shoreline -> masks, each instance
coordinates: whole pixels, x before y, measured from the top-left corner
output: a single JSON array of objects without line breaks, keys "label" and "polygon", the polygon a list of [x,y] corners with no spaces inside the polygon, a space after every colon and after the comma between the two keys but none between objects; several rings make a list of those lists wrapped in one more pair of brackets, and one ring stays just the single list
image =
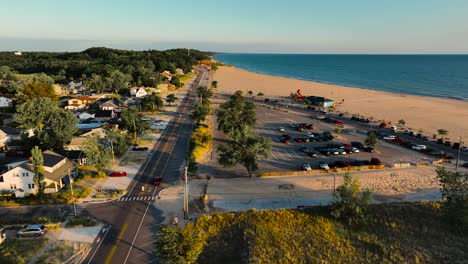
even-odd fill
[{"label": "shoreline", "polygon": [[[265,74],[247,70],[231,65],[219,66],[219,70],[214,74],[214,80],[219,81],[217,90],[232,93],[239,89],[245,92],[251,90],[255,95],[260,92],[268,96],[288,97],[290,93],[300,89],[304,96],[315,95],[329,98],[337,102],[344,100],[343,104],[337,105],[337,110],[354,114],[359,114],[368,117],[373,117],[377,120],[384,120],[396,125],[398,119],[405,119],[407,127],[417,131],[422,128],[424,134],[431,136],[439,129],[445,129],[449,131],[448,138],[454,139],[462,136],[465,140],[468,139],[468,122],[462,122],[468,119],[468,101],[460,99],[435,97],[430,96],[395,93],[358,87],[346,86]],[[292,87],[288,89],[284,87]]]}]

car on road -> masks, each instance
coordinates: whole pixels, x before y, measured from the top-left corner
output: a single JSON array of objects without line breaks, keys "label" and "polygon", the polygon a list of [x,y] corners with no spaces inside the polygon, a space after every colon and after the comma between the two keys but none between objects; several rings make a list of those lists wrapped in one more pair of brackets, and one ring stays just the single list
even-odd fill
[{"label": "car on road", "polygon": [[162,178],[160,177],[156,178],[153,180],[153,185],[158,186],[161,184]]},{"label": "car on road", "polygon": [[283,132],[285,131],[284,127],[280,127],[279,129],[278,127],[278,131]]},{"label": "car on road", "polygon": [[392,135],[386,135],[382,138],[385,140],[392,140],[396,139],[396,136]]},{"label": "car on road", "polygon": [[154,126],[161,126],[165,125],[165,122],[161,120],[158,120],[154,122]]},{"label": "car on road", "polygon": [[368,146],[366,147],[365,147],[362,149],[366,152],[372,153],[376,150],[372,147]]},{"label": "car on road", "polygon": [[322,169],[329,170],[330,168],[328,164],[324,162],[320,162],[319,165],[320,168]]},{"label": "car on road", "polygon": [[364,145],[360,142],[351,142],[351,146],[359,149],[363,149],[364,147]]},{"label": "car on road", "polygon": [[370,165],[380,165],[382,164],[380,160],[377,158],[371,158],[370,163]]},{"label": "car on road", "polygon": [[117,171],[109,173],[109,175],[107,176],[114,177],[123,177],[127,176],[127,173],[124,171]]},{"label": "car on road", "polygon": [[414,145],[413,144],[412,149],[417,150],[425,150],[427,149],[426,145]]},{"label": "car on road", "polygon": [[310,164],[306,163],[305,162],[302,166],[302,169],[305,171],[311,171],[312,169]]},{"label": "car on road", "polygon": [[21,229],[17,232],[17,236],[20,237],[34,236],[36,237],[43,236],[47,231],[45,225],[40,224],[36,224],[34,225],[30,225],[25,228]]},{"label": "car on road", "polygon": [[131,149],[134,151],[147,151],[149,148],[148,147],[136,146]]},{"label": "car on road", "polygon": [[145,121],[149,121],[152,119],[149,117],[144,116],[140,118],[142,119],[140,120]]}]

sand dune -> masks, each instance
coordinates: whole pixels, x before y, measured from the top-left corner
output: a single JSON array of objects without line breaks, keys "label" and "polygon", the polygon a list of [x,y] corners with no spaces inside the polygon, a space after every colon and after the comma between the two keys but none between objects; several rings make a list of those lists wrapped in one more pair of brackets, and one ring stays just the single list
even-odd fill
[{"label": "sand dune", "polygon": [[214,79],[218,81],[218,91],[231,93],[237,90],[247,91],[251,90],[256,94],[261,91],[267,96],[286,96],[300,88],[303,95],[314,95],[327,97],[336,101],[340,101],[344,99],[344,103],[338,106],[339,111],[362,115],[380,120],[390,121],[395,124],[400,119],[406,120],[406,126],[417,131],[422,129],[424,133],[429,135],[436,134],[438,129],[445,129],[449,131],[448,137],[456,141],[460,135],[468,144],[468,102],[446,99],[398,94],[341,86],[266,75],[254,73],[230,66],[221,66],[214,75]]}]

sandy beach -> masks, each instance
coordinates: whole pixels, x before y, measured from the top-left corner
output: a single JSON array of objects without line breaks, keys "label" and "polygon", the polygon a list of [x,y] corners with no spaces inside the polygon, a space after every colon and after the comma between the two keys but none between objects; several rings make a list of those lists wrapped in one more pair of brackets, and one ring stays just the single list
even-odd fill
[{"label": "sandy beach", "polygon": [[214,80],[218,80],[218,91],[230,93],[238,90],[247,91],[252,90],[255,95],[260,92],[268,96],[279,96],[284,97],[300,88],[304,96],[314,95],[327,97],[338,102],[344,99],[344,103],[338,105],[337,110],[353,114],[358,114],[396,124],[399,119],[405,119],[407,127],[417,131],[422,129],[425,134],[432,136],[439,129],[445,129],[449,131],[448,137],[453,141],[462,136],[465,142],[468,142],[468,102],[447,99],[397,94],[378,91],[320,83],[254,73],[231,66],[221,66],[214,74]]}]

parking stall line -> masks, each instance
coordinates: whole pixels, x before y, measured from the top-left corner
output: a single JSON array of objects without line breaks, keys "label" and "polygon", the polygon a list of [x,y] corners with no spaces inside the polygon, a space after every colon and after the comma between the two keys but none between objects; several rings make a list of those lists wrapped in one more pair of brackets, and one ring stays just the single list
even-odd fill
[{"label": "parking stall line", "polygon": [[277,152],[277,153],[279,157],[280,155],[281,159],[285,159],[285,158],[282,154],[281,152]]},{"label": "parking stall line", "polygon": [[271,152],[271,157],[272,155],[273,159],[277,160],[278,159],[274,153],[276,152]]},{"label": "parking stall line", "polygon": [[302,158],[303,157],[302,153],[294,151],[293,150],[293,154],[299,158]]}]

